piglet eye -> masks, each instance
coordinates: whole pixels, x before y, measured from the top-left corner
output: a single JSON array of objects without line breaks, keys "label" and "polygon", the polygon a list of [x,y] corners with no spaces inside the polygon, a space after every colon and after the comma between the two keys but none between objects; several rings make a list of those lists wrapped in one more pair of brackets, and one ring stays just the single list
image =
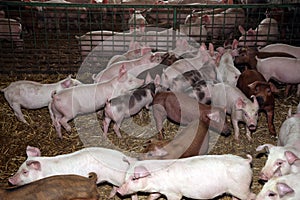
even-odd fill
[{"label": "piglet eye", "polygon": [[276,193],[270,191],[268,195],[270,197],[275,197],[276,195]]},{"label": "piglet eye", "polygon": [[28,171],[26,170],[24,170],[22,171],[23,175],[27,175],[28,173]]},{"label": "piglet eye", "polygon": [[277,167],[278,166],[282,166],[284,162],[285,161],[279,160],[276,162]]}]

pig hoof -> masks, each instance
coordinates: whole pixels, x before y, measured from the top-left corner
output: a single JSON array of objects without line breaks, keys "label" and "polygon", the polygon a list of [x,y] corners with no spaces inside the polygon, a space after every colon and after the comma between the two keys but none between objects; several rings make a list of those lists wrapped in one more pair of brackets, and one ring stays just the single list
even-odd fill
[{"label": "pig hoof", "polygon": [[158,135],[158,139],[161,140],[165,139],[164,138],[164,131],[162,130],[160,131],[159,131]]}]

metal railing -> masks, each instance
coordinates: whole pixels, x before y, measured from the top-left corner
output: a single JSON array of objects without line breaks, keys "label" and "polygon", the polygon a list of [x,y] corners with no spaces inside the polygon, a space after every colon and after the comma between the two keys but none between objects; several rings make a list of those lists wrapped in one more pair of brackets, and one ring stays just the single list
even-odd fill
[{"label": "metal railing", "polygon": [[[129,14],[132,9],[139,10],[143,13],[147,21],[146,31],[158,30],[165,30],[169,29],[175,31],[163,40],[172,42],[168,49],[173,47],[177,38],[177,34],[176,30],[184,28],[183,24],[187,15],[191,15],[196,16],[198,11],[206,12],[210,9],[210,18],[213,22],[210,27],[206,25],[206,29],[211,28],[211,33],[206,35],[201,28],[204,24],[203,20],[197,24],[187,21],[185,27],[187,34],[198,42],[204,42],[207,44],[212,41],[216,46],[221,45],[226,41],[234,38],[238,39],[241,35],[238,29],[239,24],[233,22],[234,30],[229,34],[225,31],[228,26],[225,20],[221,23],[216,23],[216,17],[220,9],[226,9],[230,8],[243,9],[245,13],[245,22],[243,27],[246,30],[257,27],[260,21],[266,17],[266,10],[272,11],[267,15],[276,18],[278,25],[279,34],[276,41],[297,46],[300,46],[300,9],[299,4],[271,4],[249,5],[114,5],[92,4],[78,4],[36,3],[5,1],[0,3],[0,10],[5,11],[5,17],[0,20],[0,53],[1,73],[64,73],[77,72],[82,64],[86,62],[85,58],[92,49],[100,44],[102,48],[106,45],[111,55],[119,53],[127,49],[129,41],[134,37],[140,37],[139,33],[132,36],[125,42],[129,29],[128,22]],[[268,43],[273,34],[269,31],[265,38]],[[96,60],[91,64],[98,62],[101,66],[103,58]],[[102,43],[103,39],[111,40],[111,43]],[[192,35],[192,27],[198,34]],[[84,40],[79,37],[85,34],[87,36]],[[105,53],[103,49],[95,56]],[[19,23],[22,26],[20,30],[17,29]],[[214,35],[217,30],[220,31],[220,34]],[[157,46],[158,50],[165,46]],[[118,45],[124,49],[118,50]],[[256,35],[255,40],[260,39]],[[154,34],[155,38],[160,35]],[[119,40],[124,42],[119,44]],[[233,19],[238,17],[236,14]],[[5,18],[12,19],[7,21]]]}]

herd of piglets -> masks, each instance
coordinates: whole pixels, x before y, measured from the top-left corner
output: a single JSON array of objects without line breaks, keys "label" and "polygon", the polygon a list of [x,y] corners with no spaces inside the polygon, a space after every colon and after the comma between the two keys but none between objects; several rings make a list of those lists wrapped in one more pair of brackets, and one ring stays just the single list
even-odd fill
[{"label": "herd of piglets", "polygon": [[[269,80],[279,81],[288,84],[297,84],[297,73],[285,69],[283,75],[281,63],[277,65],[277,60],[282,58],[282,62],[289,61],[286,67],[298,68],[299,48],[284,44],[272,44],[262,48],[239,47],[235,39],[229,49],[220,48],[216,51],[211,43],[208,48],[203,44],[198,48],[193,48],[185,39],[178,39],[176,48],[168,52],[136,51],[137,54],[133,60],[136,64],[127,69],[129,59],[113,62],[102,71],[114,69],[119,71],[107,81],[101,81],[101,77],[92,84],[86,84],[70,77],[53,84],[43,84],[30,81],[19,81],[11,83],[7,88],[1,89],[19,120],[30,125],[21,112],[21,108],[34,109],[48,106],[51,118],[59,137],[62,138],[61,125],[68,132],[72,127],[67,123],[78,115],[104,110],[103,131],[105,138],[109,132],[109,124],[114,121],[113,130],[121,139],[121,126],[123,119],[138,114],[144,107],[152,112],[158,135],[150,141],[145,151],[137,157],[124,154],[117,150],[98,147],[85,148],[76,152],[50,157],[42,157],[39,148],[28,146],[26,151],[28,157],[13,177],[9,178],[9,182],[17,187],[1,190],[3,199],[17,199],[21,196],[30,193],[32,199],[65,199],[96,199],[100,197],[95,188],[96,183],[108,182],[114,186],[109,197],[114,196],[117,192],[121,195],[130,195],[135,200],[139,191],[149,193],[149,199],[156,199],[163,195],[170,199],[180,199],[184,197],[199,199],[211,199],[225,193],[242,200],[267,199],[272,195],[279,197],[275,199],[296,199],[300,197],[299,188],[292,174],[300,173],[300,103],[296,114],[289,112],[287,120],[283,122],[278,137],[278,145],[262,144],[255,150],[268,154],[268,158],[260,174],[260,179],[267,182],[257,196],[250,191],[253,174],[251,167],[252,156],[247,155],[247,159],[232,155],[208,155],[209,144],[211,131],[227,136],[231,134],[231,129],[226,120],[226,115],[230,115],[235,139],[238,143],[240,131],[237,123],[242,122],[246,125],[246,133],[249,141],[256,129],[258,120],[258,112],[263,111],[267,114],[269,132],[271,137],[277,137],[273,121],[275,109],[275,94],[279,90]],[[163,122],[167,119],[174,123],[184,126],[172,140],[166,138]],[[74,186],[64,190],[53,198],[41,196],[49,190],[57,191],[54,181],[62,182],[60,187],[68,186],[72,181]],[[153,66],[132,75],[129,71],[144,65],[143,61]],[[125,55],[132,53],[134,47],[146,48],[132,41]],[[241,71],[234,67],[242,65],[248,66]],[[272,47],[277,48],[275,52],[266,50]],[[248,61],[256,59],[256,64]],[[222,79],[224,75],[232,79]],[[93,178],[87,179],[89,172]],[[32,188],[42,192],[32,192]],[[152,57],[153,63],[147,60]],[[201,186],[196,183],[201,180]]]},{"label": "herd of piglets", "polygon": [[[103,135],[107,138],[110,123],[114,121],[113,130],[122,140],[121,127],[123,120],[139,113],[144,107],[152,113],[158,134],[156,138],[152,139],[146,151],[137,157],[127,155],[117,150],[99,147],[88,147],[72,153],[48,157],[42,156],[39,148],[28,146],[26,150],[28,158],[8,181],[17,187],[0,190],[0,199],[94,199],[100,198],[95,185],[106,181],[113,186],[109,199],[118,193],[122,196],[131,195],[131,199],[138,199],[137,192],[149,193],[149,199],[156,199],[163,195],[170,200],[179,200],[183,197],[198,199],[212,199],[225,193],[242,200],[269,199],[296,200],[300,199],[300,186],[297,182],[300,170],[300,103],[295,114],[290,113],[277,134],[274,126],[275,98],[274,93],[278,93],[278,89],[270,80],[286,84],[288,88],[294,85],[298,85],[297,95],[300,95],[300,71],[299,65],[300,47],[277,43],[266,46],[266,30],[271,33],[270,41],[275,40],[278,30],[276,19],[266,18],[253,30],[244,31],[242,25],[238,26],[242,36],[231,44],[216,48],[211,42],[208,47],[203,43],[197,47],[191,46],[185,38],[176,38],[176,46],[173,50],[161,49],[157,51],[153,45],[158,43],[149,39],[152,34],[142,36],[148,43],[130,40],[126,53],[112,57],[104,70],[92,76],[94,83],[88,84],[69,77],[56,83],[44,84],[31,81],[18,81],[1,90],[18,119],[29,125],[20,108],[36,109],[48,106],[49,112],[58,137],[62,138],[63,128],[68,132],[73,128],[67,123],[78,116],[104,110]],[[231,129],[226,119],[229,114],[236,142],[240,141],[239,121],[245,124],[247,140],[252,141],[252,133],[256,131],[260,111],[267,113],[267,125],[271,137],[278,137],[278,145],[262,144],[255,150],[268,153],[268,159],[260,174],[260,179],[267,181],[260,193],[256,195],[250,190],[253,174],[251,167],[252,155],[243,158],[235,155],[208,155],[210,133],[212,131],[224,136],[231,135]],[[212,16],[208,14],[199,16],[195,14],[185,22],[197,24],[199,20],[206,25],[205,32],[215,40],[224,32],[212,30]],[[173,140],[165,140],[164,122],[167,119],[183,127]],[[229,15],[245,15],[242,9],[229,9],[223,12]],[[170,33],[166,30],[157,33],[157,37],[163,37]],[[102,41],[103,48],[112,48],[110,42]],[[216,16],[215,20],[223,22],[223,13]],[[229,26],[225,30],[225,34],[230,33],[233,27]],[[116,32],[116,38],[125,36]],[[261,49],[249,46],[265,46]],[[251,43],[255,36],[256,44]],[[138,30],[144,32],[144,26]],[[238,20],[237,24],[245,24]]]}]

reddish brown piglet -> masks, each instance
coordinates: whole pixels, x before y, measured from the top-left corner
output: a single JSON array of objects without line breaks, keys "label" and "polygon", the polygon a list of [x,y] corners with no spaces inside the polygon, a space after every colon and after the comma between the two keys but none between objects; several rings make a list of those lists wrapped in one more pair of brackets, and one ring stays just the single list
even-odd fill
[{"label": "reddish brown piglet", "polygon": [[59,175],[53,176],[38,180],[28,184],[16,187],[13,187],[5,189],[0,189],[0,200],[99,200],[99,195],[97,191],[97,186],[96,184],[97,176],[94,172],[90,173],[88,178],[82,176],[74,175]]},{"label": "reddish brown piglet", "polygon": [[255,70],[252,70],[246,69],[240,76],[237,83],[237,87],[249,98],[253,95],[255,95],[257,99],[259,106],[260,110],[266,112],[267,116],[268,126],[269,131],[272,136],[276,136],[276,133],[275,128],[273,123],[274,115],[274,109],[275,105],[274,98],[272,91],[275,91],[275,88],[273,88],[273,85],[268,83],[262,75],[262,74]]},{"label": "reddish brown piglet", "polygon": [[209,105],[203,104],[183,93],[177,92],[171,92],[170,91],[157,93],[154,97],[153,102],[153,115],[156,123],[156,127],[158,131],[162,134],[163,124],[164,120],[167,118],[174,122],[178,123],[182,125],[187,125],[193,121],[198,119],[206,124],[209,128],[214,130],[225,135],[230,135],[230,130],[226,123],[226,113],[225,109],[218,107],[213,107]]},{"label": "reddish brown piglet", "polygon": [[162,140],[152,139],[150,144],[148,144],[144,151],[144,154],[138,159],[161,159],[159,160],[166,159],[171,159],[184,158],[194,156],[207,154],[209,145],[208,125],[203,122],[198,120],[192,122],[174,137],[174,139]]}]

